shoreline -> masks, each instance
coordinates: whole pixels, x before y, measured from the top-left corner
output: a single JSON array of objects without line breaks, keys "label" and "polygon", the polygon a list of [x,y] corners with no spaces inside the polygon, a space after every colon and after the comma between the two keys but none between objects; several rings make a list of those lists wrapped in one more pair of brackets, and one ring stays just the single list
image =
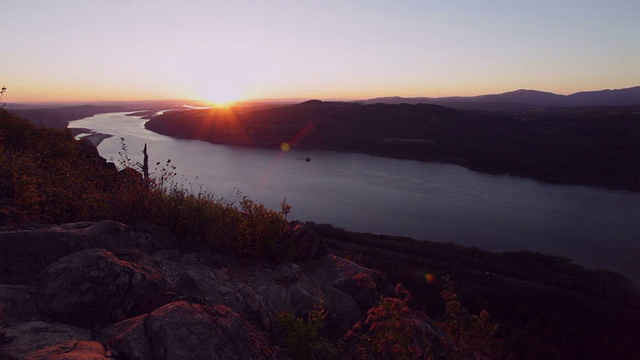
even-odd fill
[{"label": "shoreline", "polygon": [[76,139],[80,140],[84,140],[88,141],[92,145],[97,148],[102,141],[106,139],[114,136],[114,135],[96,132],[90,129],[84,128],[68,128],[73,134]]},{"label": "shoreline", "polygon": [[[608,278],[640,299],[640,281],[630,273],[622,271],[595,267],[576,262],[573,258],[528,250],[508,251],[494,251],[462,245],[452,242],[440,242],[428,240],[420,240],[409,237],[358,232],[337,228],[329,224],[319,224],[312,222],[305,222],[306,226],[311,226],[327,243],[329,247],[352,255],[361,254],[369,255],[372,262],[381,265],[386,264],[392,268],[400,268],[404,264],[411,263],[420,258],[421,266],[429,267],[446,262],[457,268],[472,268],[495,277],[499,274],[504,277],[510,277],[514,279],[525,280],[534,274],[525,272],[519,275],[509,274],[508,266],[499,272],[493,268],[507,259],[521,257],[527,261],[538,262],[547,266],[569,269],[586,274],[598,274]],[[484,259],[484,265],[479,268],[475,262],[483,262],[478,259]],[[549,278],[550,285],[557,286],[553,284],[557,279]]]}]

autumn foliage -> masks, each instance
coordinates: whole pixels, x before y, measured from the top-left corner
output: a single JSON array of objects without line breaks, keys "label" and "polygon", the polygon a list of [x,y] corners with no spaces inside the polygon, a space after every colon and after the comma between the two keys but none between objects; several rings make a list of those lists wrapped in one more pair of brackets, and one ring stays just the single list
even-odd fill
[{"label": "autumn foliage", "polygon": [[379,305],[368,310],[366,320],[355,324],[351,330],[347,331],[343,338],[347,345],[346,352],[351,357],[357,359],[467,359],[510,359],[511,356],[502,342],[496,338],[497,325],[490,323],[488,313],[483,310],[478,316],[468,314],[461,304],[453,288],[453,282],[445,276],[445,289],[442,293],[447,315],[440,321],[434,321],[425,314],[411,308],[411,294],[398,283],[393,296],[382,298]]},{"label": "autumn foliage", "polygon": [[356,338],[355,347],[352,351],[355,358],[360,359],[411,359],[420,358],[425,350],[420,346],[427,335],[422,332],[421,324],[424,320],[423,314],[412,311],[409,306],[410,294],[399,283],[394,290],[395,296],[383,298],[378,306],[368,310],[366,321],[356,323],[353,328],[346,333],[344,337],[345,342]]},{"label": "autumn foliage", "polygon": [[293,258],[295,254],[294,242],[288,237],[288,222],[285,217],[291,207],[283,201],[281,211],[274,211],[245,197],[237,199],[221,199],[206,191],[192,191],[189,184],[176,180],[176,168],[169,159],[164,163],[157,162],[150,179],[143,179],[141,166],[128,158],[126,146],[123,141],[121,156],[117,165],[106,162],[88,142],[76,140],[70,132],[35,125],[0,108],[0,179],[10,184],[15,191],[14,197],[19,206],[20,221],[44,221],[59,223],[109,219],[127,223],[143,220],[163,225],[180,237],[183,241],[203,244],[221,250],[245,256],[259,257],[278,262]]}]

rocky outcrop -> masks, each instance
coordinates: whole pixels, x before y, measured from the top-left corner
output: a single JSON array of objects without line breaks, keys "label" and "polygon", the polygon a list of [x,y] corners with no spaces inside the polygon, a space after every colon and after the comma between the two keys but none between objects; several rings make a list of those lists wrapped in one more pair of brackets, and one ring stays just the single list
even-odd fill
[{"label": "rocky outcrop", "polygon": [[266,337],[229,308],[222,305],[211,307],[179,301],[166,305],[146,315],[130,319],[113,325],[104,329],[101,334],[116,357],[130,359],[270,359],[275,357],[268,343]]},{"label": "rocky outcrop", "polygon": [[102,343],[93,339],[90,330],[64,324],[39,321],[29,321],[6,326],[3,330],[6,338],[10,340],[0,346],[0,358],[10,360],[35,359],[109,359],[108,352]]},{"label": "rocky outcrop", "polygon": [[298,224],[290,231],[289,235],[294,241],[296,245],[297,261],[307,261],[319,259],[329,253],[326,243],[322,240],[318,234],[312,231],[302,224]]},{"label": "rocky outcrop", "polygon": [[35,286],[23,285],[0,285],[0,325],[4,324],[34,320],[38,318],[37,306],[35,294],[37,290]]},{"label": "rocky outcrop", "polygon": [[391,287],[384,273],[363,267],[348,260],[332,255],[327,255],[310,266],[310,276],[312,276],[327,287],[332,287],[348,294],[357,302],[361,309],[365,311],[377,304],[381,296],[388,294],[392,291]]},{"label": "rocky outcrop", "polygon": [[46,268],[42,273],[37,297],[40,315],[65,323],[91,328],[148,312],[160,305],[164,296],[164,283],[160,273],[150,268],[118,259],[114,254],[103,249],[90,249],[75,253],[60,259]]},{"label": "rocky outcrop", "polygon": [[[303,254],[299,260],[278,265],[265,262],[251,262],[206,250],[178,246],[175,236],[161,227],[141,222],[128,226],[112,221],[99,221],[57,225],[47,225],[0,228],[0,326],[4,326],[4,337],[0,344],[0,358],[102,358],[110,356],[129,359],[213,358],[218,359],[266,359],[279,357],[269,344],[270,336],[278,333],[275,319],[282,310],[303,317],[321,302],[328,311],[326,331],[334,339],[338,339],[356,322],[361,320],[372,303],[390,287],[380,273],[326,253],[326,246],[316,234],[302,226],[293,230]],[[38,334],[50,334],[37,341]]]},{"label": "rocky outcrop", "polygon": [[150,225],[131,228],[117,222],[105,220],[93,223],[89,222],[74,223],[55,226],[54,225],[22,228],[9,228],[0,232],[0,284],[35,284],[39,273],[52,263],[61,258],[81,250],[96,248],[103,248],[117,255],[131,255],[137,253],[146,253],[177,246],[175,238],[157,235],[162,233],[157,226]]}]

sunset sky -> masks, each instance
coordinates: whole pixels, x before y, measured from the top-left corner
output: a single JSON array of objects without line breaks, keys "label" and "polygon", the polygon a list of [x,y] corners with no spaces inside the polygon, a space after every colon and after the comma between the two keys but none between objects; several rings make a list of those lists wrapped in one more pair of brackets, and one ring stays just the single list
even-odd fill
[{"label": "sunset sky", "polygon": [[441,96],[498,93],[523,88],[567,94],[579,91],[640,86],[640,0],[538,0],[365,1],[331,0],[313,1],[299,0],[229,1],[201,0],[7,0],[0,4],[0,84],[7,87],[5,102],[127,100],[185,98],[224,101],[247,98],[296,98],[351,99],[385,96]]}]

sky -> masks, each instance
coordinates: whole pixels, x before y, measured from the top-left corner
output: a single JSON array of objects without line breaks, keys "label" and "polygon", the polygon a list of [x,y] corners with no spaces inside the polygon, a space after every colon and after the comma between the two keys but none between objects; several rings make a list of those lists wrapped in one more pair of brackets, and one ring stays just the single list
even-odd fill
[{"label": "sky", "polygon": [[223,102],[242,99],[273,98],[361,99],[383,96],[463,96],[505,92],[525,88],[567,94],[588,90],[626,88],[640,85],[640,0],[441,0],[390,1],[328,0],[236,0],[3,0],[0,6],[0,86],[7,86],[4,102],[146,100],[183,98]]}]

